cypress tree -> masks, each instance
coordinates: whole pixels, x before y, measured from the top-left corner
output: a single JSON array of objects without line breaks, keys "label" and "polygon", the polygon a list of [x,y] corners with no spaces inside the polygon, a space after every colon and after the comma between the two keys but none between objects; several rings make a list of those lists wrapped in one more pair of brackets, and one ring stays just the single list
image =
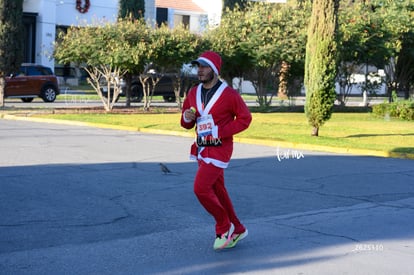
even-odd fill
[{"label": "cypress tree", "polygon": [[23,0],[0,0],[0,107],[4,106],[4,99],[5,77],[11,73],[18,70],[23,59],[23,22],[22,18],[23,12]]},{"label": "cypress tree", "polygon": [[337,68],[337,16],[339,5],[339,0],[314,0],[312,6],[312,14],[308,30],[308,39],[306,47],[305,74],[306,101],[305,110],[309,124],[313,127],[312,132],[312,136],[318,136],[320,127],[331,117],[333,107],[336,96],[335,87],[335,80]]}]

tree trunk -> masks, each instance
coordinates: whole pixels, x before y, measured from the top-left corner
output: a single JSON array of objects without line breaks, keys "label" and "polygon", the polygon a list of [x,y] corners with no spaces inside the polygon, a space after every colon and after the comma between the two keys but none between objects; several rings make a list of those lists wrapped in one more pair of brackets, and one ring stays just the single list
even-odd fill
[{"label": "tree trunk", "polygon": [[125,99],[126,97],[126,107],[130,107],[131,105],[131,91],[132,75],[129,73],[128,72],[125,76],[126,90]]},{"label": "tree trunk", "polygon": [[4,106],[4,102],[5,86],[5,79],[2,75],[2,77],[0,77],[0,107],[3,108]]},{"label": "tree trunk", "polygon": [[288,77],[290,66],[290,65],[288,62],[284,61],[282,61],[281,66],[279,72],[279,82],[278,93],[278,97],[282,99],[287,99],[288,97],[288,93],[287,89],[288,85]]},{"label": "tree trunk", "polygon": [[312,131],[311,136],[319,136],[319,128],[317,127],[313,127]]}]

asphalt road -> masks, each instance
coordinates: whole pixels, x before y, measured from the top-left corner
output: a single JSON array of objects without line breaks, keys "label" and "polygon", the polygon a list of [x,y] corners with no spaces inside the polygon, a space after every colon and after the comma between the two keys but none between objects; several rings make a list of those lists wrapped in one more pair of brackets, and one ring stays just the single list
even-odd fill
[{"label": "asphalt road", "polygon": [[[190,138],[156,135],[116,130],[0,119],[0,274],[365,274],[414,274],[414,160],[408,160],[331,154],[243,144],[236,144],[233,161],[225,173],[229,191],[241,220],[248,227],[250,234],[233,249],[217,252],[212,249],[214,234],[213,220],[197,202],[192,192],[192,182],[197,166],[188,160]],[[173,173],[165,175],[160,170],[158,162],[164,162]]]}]

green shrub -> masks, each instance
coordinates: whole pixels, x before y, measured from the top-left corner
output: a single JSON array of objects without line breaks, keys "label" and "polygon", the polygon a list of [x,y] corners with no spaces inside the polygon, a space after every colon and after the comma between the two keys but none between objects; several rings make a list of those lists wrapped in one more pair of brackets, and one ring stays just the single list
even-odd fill
[{"label": "green shrub", "polygon": [[414,121],[414,101],[410,100],[406,100],[402,101],[398,101],[390,103],[384,103],[373,106],[372,110],[374,114],[381,117],[384,116],[388,116],[398,118],[405,120],[409,120]]}]

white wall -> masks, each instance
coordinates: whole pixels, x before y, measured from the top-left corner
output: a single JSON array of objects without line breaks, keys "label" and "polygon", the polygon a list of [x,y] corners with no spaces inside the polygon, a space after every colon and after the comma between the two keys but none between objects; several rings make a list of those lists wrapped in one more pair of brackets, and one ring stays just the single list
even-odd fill
[{"label": "white wall", "polygon": [[[81,14],[76,8],[76,0],[24,0],[23,5],[23,11],[26,12],[37,13],[38,15],[36,25],[36,37],[35,62],[47,66],[54,68],[54,61],[52,57],[57,25],[71,26],[73,25],[98,24],[103,21],[108,22],[116,22],[118,11],[118,0],[91,0],[91,5],[87,13]],[[85,4],[83,0],[81,4]]]},{"label": "white wall", "polygon": [[105,0],[95,1],[91,0],[91,5],[87,13],[81,13],[76,10],[76,0],[56,0],[56,24],[59,25],[71,26],[72,25],[91,25],[98,24],[103,21],[106,22],[116,22],[118,14],[118,1],[112,0]]},{"label": "white wall", "polygon": [[175,28],[174,15],[189,15],[190,17],[189,27],[189,31],[193,33],[200,33],[204,31],[206,27],[206,25],[201,23],[203,23],[203,18],[207,16],[206,15],[201,13],[178,10],[170,8],[169,10],[168,8],[168,26],[171,28]]},{"label": "white wall", "polygon": [[221,19],[222,11],[222,0],[208,0],[210,1],[202,0],[193,0],[196,4],[208,12],[208,24],[211,26],[215,26],[219,24]]},{"label": "white wall", "polygon": [[146,20],[148,24],[154,27],[156,24],[156,13],[155,0],[145,0],[145,13],[144,15]]},{"label": "white wall", "polygon": [[[56,26],[89,25],[99,24],[103,22],[115,22],[117,19],[119,4],[119,0],[90,0],[91,5],[88,12],[82,14],[76,10],[76,0],[23,0],[23,12],[37,13],[36,45],[35,54],[36,58],[35,62],[53,68],[54,66],[54,61],[52,57],[53,51],[53,46],[56,34]],[[190,31],[197,32],[203,31],[207,26],[207,22],[211,25],[218,24],[221,17],[222,0],[194,0],[197,4],[208,12],[208,20],[204,14],[194,13],[190,13]],[[154,26],[156,10],[155,5],[155,0],[145,0],[145,19]],[[171,10],[172,13],[183,14],[185,12]],[[86,1],[82,1],[83,6]],[[169,16],[172,20],[174,16]]]},{"label": "white wall", "polygon": [[[55,40],[55,36],[56,30],[55,26],[56,14],[56,7],[55,9],[56,2],[53,0],[45,0],[41,1],[29,0],[25,0],[23,9],[25,13],[26,12],[38,13],[37,21],[36,38],[35,62],[41,64],[54,68],[54,62],[51,57],[53,53],[53,44]],[[41,12],[46,11],[48,12]]]}]

